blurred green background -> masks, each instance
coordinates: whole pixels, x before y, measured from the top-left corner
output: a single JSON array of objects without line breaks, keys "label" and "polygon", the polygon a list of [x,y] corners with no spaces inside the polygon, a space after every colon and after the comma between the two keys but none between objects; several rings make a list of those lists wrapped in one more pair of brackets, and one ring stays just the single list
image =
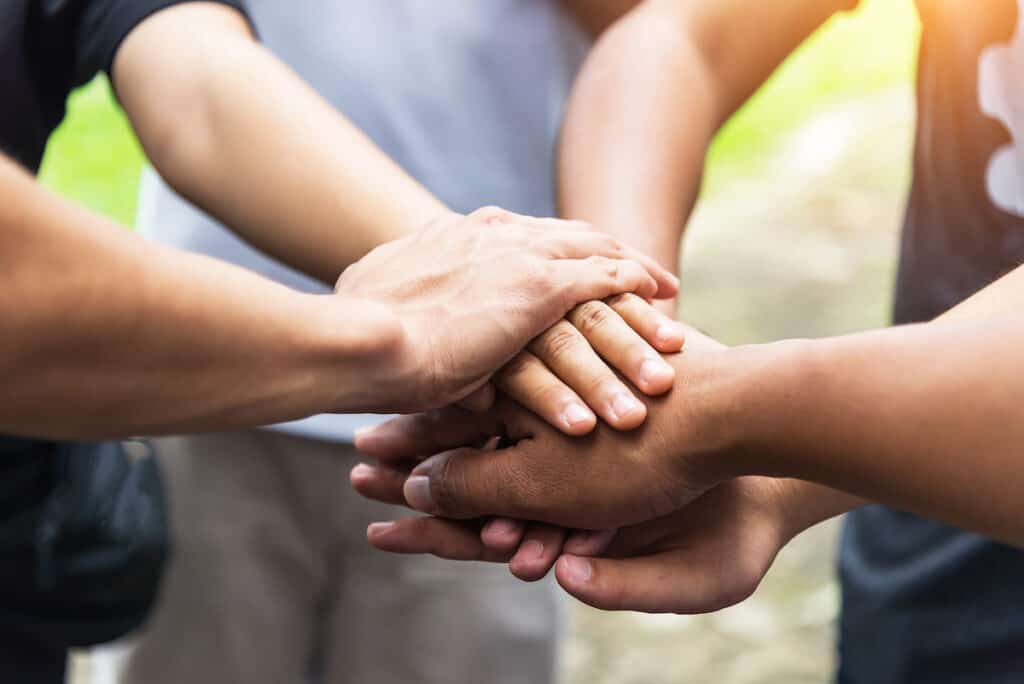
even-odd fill
[{"label": "blurred green background", "polygon": [[[770,151],[782,136],[830,101],[866,95],[909,81],[913,70],[913,52],[909,38],[917,32],[913,10],[908,0],[868,0],[859,11],[833,20],[786,63],[765,88],[724,129],[713,147],[706,185],[712,192],[722,181]],[[115,104],[106,78],[99,78],[73,95],[67,119],[52,138],[41,172],[42,182],[55,190],[128,226],[134,221],[138,180],[145,158],[123,114]]]}]

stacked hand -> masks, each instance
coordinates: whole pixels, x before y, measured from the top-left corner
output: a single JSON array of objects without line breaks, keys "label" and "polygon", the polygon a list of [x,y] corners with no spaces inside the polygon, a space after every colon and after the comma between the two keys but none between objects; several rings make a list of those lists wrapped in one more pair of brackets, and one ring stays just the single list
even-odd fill
[{"label": "stacked hand", "polygon": [[[539,579],[557,562],[556,578],[568,592],[593,605],[608,609],[689,612],[711,611],[745,598],[755,588],[782,545],[814,518],[798,504],[807,484],[762,477],[736,477],[729,455],[728,427],[714,399],[734,364],[742,364],[742,351],[728,349],[697,333],[689,332],[685,352],[669,358],[679,377],[670,397],[646,400],[652,411],[640,428],[622,434],[602,425],[585,437],[566,437],[522,409],[505,402],[483,416],[454,409],[401,418],[360,435],[356,446],[379,461],[377,466],[360,465],[352,473],[353,484],[362,494],[436,515],[370,526],[370,542],[384,550],[405,553],[429,553],[451,559],[509,562],[513,573],[525,580]],[[494,436],[514,446],[495,449]]]},{"label": "stacked hand", "polygon": [[[413,235],[379,247],[341,274],[335,293],[352,304],[359,302],[386,321],[375,341],[376,350],[366,365],[368,393],[362,404],[347,410],[419,411],[464,401],[479,411],[494,399],[487,386],[495,372],[516,358],[497,380],[519,399],[536,404],[543,415],[571,433],[587,432],[596,421],[589,404],[614,425],[631,428],[644,419],[644,408],[589,349],[594,348],[646,392],[664,392],[672,385],[673,373],[654,351],[676,351],[682,346],[682,330],[649,307],[643,299],[675,296],[679,281],[653,260],[580,222],[530,218],[495,209],[483,209],[467,217],[449,213]],[[599,301],[577,308],[580,304],[632,292],[636,298],[619,298],[614,304],[615,316]],[[559,322],[569,311],[576,326]],[[588,345],[575,330],[588,331]]]}]

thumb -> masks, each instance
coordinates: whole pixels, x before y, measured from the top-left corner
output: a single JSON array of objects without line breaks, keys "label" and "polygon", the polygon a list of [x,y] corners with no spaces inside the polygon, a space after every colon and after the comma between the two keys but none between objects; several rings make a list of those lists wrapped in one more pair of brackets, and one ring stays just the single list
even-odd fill
[{"label": "thumb", "polygon": [[737,573],[730,569],[723,573],[720,566],[712,567],[682,550],[677,549],[651,555],[628,558],[591,558],[563,555],[556,564],[555,577],[565,591],[582,602],[601,610],[626,610],[653,613],[699,614],[713,612],[743,601],[751,595],[761,577]]},{"label": "thumb", "polygon": [[405,482],[403,493],[408,504],[418,511],[446,518],[462,519],[489,516],[529,519],[536,519],[535,513],[540,503],[540,492],[536,485],[538,478],[531,476],[531,459],[523,457],[524,442],[513,447],[489,451],[467,448],[462,448],[437,454],[418,465]]}]

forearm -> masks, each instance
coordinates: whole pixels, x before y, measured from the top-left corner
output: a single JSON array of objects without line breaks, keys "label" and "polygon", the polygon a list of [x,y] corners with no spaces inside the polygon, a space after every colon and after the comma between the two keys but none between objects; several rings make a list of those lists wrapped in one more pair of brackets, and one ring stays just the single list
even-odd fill
[{"label": "forearm", "polygon": [[49,195],[9,163],[0,158],[0,265],[5,280],[0,292],[0,319],[5,322],[0,344],[0,432],[69,439],[237,428],[289,419],[359,403],[368,359],[385,351],[390,323],[386,315],[322,298],[297,293],[244,271],[206,258],[154,247],[90,214]]},{"label": "forearm", "polygon": [[1019,400],[1024,394],[1024,316],[1014,315],[982,321],[938,323],[820,341],[785,343],[766,353],[762,369],[752,371],[749,388],[742,394],[743,435],[737,452],[741,471],[808,480],[1017,543],[1024,543],[1024,500],[1019,483],[1024,477],[1024,429]]},{"label": "forearm", "polygon": [[237,13],[221,7],[190,4],[158,13],[138,27],[126,40],[115,61],[114,78],[119,97],[128,112],[153,163],[170,184],[263,251],[330,284],[344,268],[378,245],[405,235],[444,212],[443,205],[384,154],[368,138],[250,36]]},{"label": "forearm", "polygon": [[[568,217],[585,219],[656,257],[665,266],[676,270],[683,228],[698,196],[706,150],[718,128],[755,91],[793,49],[833,13],[855,4],[849,0],[782,0],[778,2],[754,4],[740,0],[681,2],[674,0],[645,0],[603,33],[584,66],[569,101],[560,144],[558,187],[562,214]],[[603,26],[622,3],[568,3],[585,25]]]},{"label": "forearm", "polygon": [[698,194],[705,152],[718,124],[712,75],[697,46],[682,27],[667,21],[646,3],[610,28],[597,42],[576,83],[568,105],[560,143],[558,186],[562,215],[587,220],[657,258],[665,266],[675,271],[683,226]]}]

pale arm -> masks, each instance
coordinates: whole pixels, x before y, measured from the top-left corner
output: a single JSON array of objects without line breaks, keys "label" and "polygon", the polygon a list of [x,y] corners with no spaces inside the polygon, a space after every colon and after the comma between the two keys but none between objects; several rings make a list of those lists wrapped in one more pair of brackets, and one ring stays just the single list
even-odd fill
[{"label": "pale arm", "polygon": [[565,0],[584,25],[598,32],[629,6],[637,6],[601,34],[576,83],[568,107],[561,138],[558,183],[562,214],[589,221],[657,258],[664,266],[675,270],[683,228],[698,195],[706,150],[717,129],[764,81],[788,54],[834,12],[851,7],[850,0],[783,0],[753,4],[744,0],[684,1],[677,0],[613,1]]},{"label": "pale arm", "polygon": [[331,285],[343,269],[378,245],[406,235],[446,211],[444,205],[391,160],[357,128],[252,37],[240,13],[217,4],[188,3],[156,13],[131,32],[117,53],[113,68],[113,83],[148,155],[162,176],[179,192],[215,216],[260,250]]}]

